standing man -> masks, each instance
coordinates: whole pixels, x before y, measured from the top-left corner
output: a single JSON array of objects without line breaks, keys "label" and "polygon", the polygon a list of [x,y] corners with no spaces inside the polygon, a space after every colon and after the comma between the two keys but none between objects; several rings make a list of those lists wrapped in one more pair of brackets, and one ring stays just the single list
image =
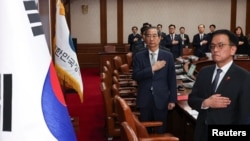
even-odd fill
[{"label": "standing man", "polygon": [[212,37],[212,33],[216,30],[216,25],[215,24],[211,24],[209,27],[210,32],[206,35],[208,35],[208,47],[210,45]]},{"label": "standing man", "polygon": [[128,39],[128,43],[130,46],[130,51],[132,51],[132,48],[134,44],[140,40],[141,40],[141,35],[137,33],[138,31],[138,27],[137,26],[133,26],[131,30],[133,31],[131,32],[133,33],[129,34]]},{"label": "standing man", "polygon": [[206,57],[206,53],[205,55],[206,52],[210,52],[210,50],[208,44],[208,37],[206,33],[205,35],[205,26],[204,24],[200,24],[199,26],[198,24],[198,32],[200,33],[195,34],[193,38],[193,42],[191,43],[193,43],[194,51],[194,55],[200,58]]},{"label": "standing man", "polygon": [[143,26],[143,28],[142,26],[140,30],[141,36],[142,38],[134,44],[132,48],[132,52],[133,56],[139,51],[140,51],[147,48],[145,47],[147,46],[144,40],[145,40],[144,31],[145,33],[145,31],[148,27],[147,26]]},{"label": "standing man", "polygon": [[226,125],[247,124],[249,119],[250,109],[249,101],[250,97],[249,90],[249,72],[242,68],[236,65],[233,61],[233,57],[237,49],[238,42],[237,37],[233,33],[228,30],[218,30],[213,33],[211,44],[210,46],[213,60],[217,64],[204,67],[198,74],[193,88],[190,94],[188,99],[188,103],[191,107],[199,112],[198,117],[196,122],[195,137],[195,141],[208,141],[208,125]]},{"label": "standing man", "polygon": [[166,38],[166,43],[167,49],[168,47],[173,54],[175,60],[177,58],[181,56],[182,56],[183,50],[182,46],[181,45],[181,41],[182,41],[179,35],[177,34],[175,34],[176,26],[174,24],[170,24],[168,28],[169,28],[169,33]]},{"label": "standing man", "polygon": [[166,47],[166,38],[167,34],[166,33],[162,31],[162,24],[157,24],[157,28],[161,33],[161,39],[160,44],[162,47]]},{"label": "standing man", "polygon": [[185,34],[185,27],[180,27],[179,29],[181,40],[181,44],[182,48],[188,48],[190,43],[189,35],[187,34]]},{"label": "standing man", "polygon": [[146,44],[148,49],[143,50],[135,54],[133,58],[133,79],[138,82],[138,86],[137,105],[139,109],[140,115],[139,117],[140,121],[162,121],[163,125],[157,128],[157,133],[165,133],[167,125],[167,118],[168,110],[172,110],[175,106],[175,102],[177,101],[176,80],[174,61],[173,57],[171,53],[160,48],[161,32],[155,27],[148,27],[144,33],[145,39]]}]

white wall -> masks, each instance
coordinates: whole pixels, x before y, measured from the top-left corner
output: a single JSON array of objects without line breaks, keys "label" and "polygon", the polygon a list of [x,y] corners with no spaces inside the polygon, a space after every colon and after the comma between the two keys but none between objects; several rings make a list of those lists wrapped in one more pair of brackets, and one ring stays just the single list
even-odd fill
[{"label": "white wall", "polygon": [[243,30],[243,33],[246,31],[244,30],[246,26],[245,24],[246,22],[246,0],[236,0],[238,1],[237,6],[236,21],[236,26],[241,26]]},{"label": "white wall", "polygon": [[[83,0],[85,1],[79,0],[74,0],[71,4],[70,11],[71,15],[71,34],[73,38],[77,38],[77,42],[80,43],[100,43],[100,5],[99,0]],[[88,14],[82,14],[81,5],[83,4],[87,4],[88,6]]]},{"label": "white wall", "polygon": [[[141,27],[143,22],[148,22],[153,25],[157,25],[159,23],[163,24],[163,30],[168,33],[168,24],[175,24],[177,28],[176,32],[179,33],[178,28],[183,25],[186,29],[186,33],[188,33],[192,40],[194,34],[198,33],[197,26],[201,23],[206,25],[205,31],[209,33],[209,25],[214,23],[217,27],[217,29],[225,28],[230,30],[231,0],[163,0],[124,0],[123,7],[123,21],[124,33],[123,37],[124,43],[127,43],[127,38],[131,31],[131,27],[135,25],[136,26]],[[100,43],[100,5],[99,0],[74,0],[71,4],[71,30],[72,36],[78,38],[78,43]],[[107,33],[108,43],[117,43],[117,0],[107,0]],[[245,29],[245,24],[246,16],[245,18],[246,8],[246,0],[238,0],[237,9],[237,20],[236,24],[242,26],[243,29]],[[81,7],[82,3],[87,4],[89,8],[88,14],[81,14]]]}]

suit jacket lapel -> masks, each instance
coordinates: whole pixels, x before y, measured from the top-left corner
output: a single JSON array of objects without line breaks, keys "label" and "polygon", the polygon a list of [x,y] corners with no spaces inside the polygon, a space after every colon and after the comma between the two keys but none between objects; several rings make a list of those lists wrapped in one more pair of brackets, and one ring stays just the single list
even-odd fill
[{"label": "suit jacket lapel", "polygon": [[[163,56],[162,51],[161,53],[161,49],[159,49],[158,56],[156,60],[156,61],[161,60],[162,60]],[[154,77],[157,77],[158,76],[160,71],[156,71],[155,73],[154,71]]]},{"label": "suit jacket lapel", "polygon": [[149,55],[149,53],[148,48],[147,50],[144,55],[145,55],[145,59],[146,57],[145,62],[146,64],[151,66]]},{"label": "suit jacket lapel", "polygon": [[159,49],[159,52],[157,60],[162,60],[163,56],[164,57],[161,51],[161,49]]},{"label": "suit jacket lapel", "polygon": [[213,94],[212,86],[212,82],[213,74],[215,67],[215,66],[214,64],[211,68],[210,66],[210,70],[207,71],[207,75],[203,77],[207,77],[206,78],[205,80],[209,82],[206,83],[210,85],[206,86],[209,88],[206,90],[210,91],[207,93],[207,97],[208,97]]},{"label": "suit jacket lapel", "polygon": [[227,86],[228,81],[229,83],[232,75],[233,75],[234,67],[235,69],[235,64],[233,63],[228,70],[222,79],[219,85],[218,86],[217,91],[221,91],[219,90],[222,89],[226,84]]}]

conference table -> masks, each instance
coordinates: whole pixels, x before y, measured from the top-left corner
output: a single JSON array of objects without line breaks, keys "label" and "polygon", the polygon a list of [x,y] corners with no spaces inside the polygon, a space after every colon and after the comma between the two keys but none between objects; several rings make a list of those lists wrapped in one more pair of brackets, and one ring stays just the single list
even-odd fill
[{"label": "conference table", "polygon": [[[193,141],[194,139],[194,132],[196,120],[198,113],[197,111],[192,109],[188,104],[187,102],[188,96],[191,91],[191,89],[188,89],[186,88],[181,91],[178,91],[178,100],[175,108],[174,109],[169,111],[168,118],[168,131],[172,133],[180,139],[180,141]],[[183,80],[177,80],[177,85],[181,85],[182,81]]]},{"label": "conference table", "polygon": [[[192,89],[184,88],[182,91],[178,91],[178,100],[176,106],[173,110],[169,111],[168,120],[168,131],[172,133],[180,138],[180,141],[193,141],[194,139],[194,132],[196,121],[197,115],[198,117],[198,113],[197,111],[192,109],[188,104],[187,99],[188,101],[188,96],[190,93]],[[196,69],[193,77],[195,80],[195,74],[196,74],[200,71],[202,67],[216,63],[212,60],[207,59],[205,60],[195,61],[189,62],[191,61],[188,61],[183,64],[183,68],[184,72],[188,72],[189,66],[190,68],[190,63],[192,63],[196,65]],[[236,64],[244,68],[249,71],[250,71],[250,59],[245,58],[239,59],[235,58],[234,61]],[[183,83],[182,80],[177,80],[177,85],[181,85]]]},{"label": "conference table", "polygon": [[[234,59],[234,62],[238,65],[244,68],[249,71],[250,71],[250,59]],[[196,66],[196,69],[198,73],[202,67],[216,63],[212,60],[203,60],[201,61],[197,61],[192,63],[196,64],[197,68]]]}]

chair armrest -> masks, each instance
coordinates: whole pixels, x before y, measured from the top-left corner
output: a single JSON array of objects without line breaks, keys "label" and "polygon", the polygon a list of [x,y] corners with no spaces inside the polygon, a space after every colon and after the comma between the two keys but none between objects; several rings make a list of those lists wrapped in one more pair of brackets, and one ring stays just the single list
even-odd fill
[{"label": "chair armrest", "polygon": [[135,81],[135,80],[129,77],[119,77],[119,81],[126,81],[130,82],[131,81]]},{"label": "chair armrest", "polygon": [[132,92],[137,92],[137,88],[132,86],[123,86],[118,88],[120,89],[118,90],[128,90]]},{"label": "chair armrest", "polygon": [[154,121],[152,122],[141,122],[143,126],[148,127],[154,127],[161,126],[164,124],[162,122],[158,121]]},{"label": "chair armrest", "polygon": [[138,86],[136,82],[130,81],[119,81],[120,88],[121,87],[137,87]]},{"label": "chair armrest", "polygon": [[134,111],[133,113],[138,119],[138,117],[140,114],[140,112],[138,112]]},{"label": "chair armrest", "polygon": [[133,98],[137,97],[137,92],[136,91],[126,90],[120,90],[119,92],[119,96],[123,98]]},{"label": "chair armrest", "polygon": [[122,75],[120,71],[119,77],[122,78],[131,78],[132,77],[132,73],[127,74],[123,74],[122,72]]},{"label": "chair armrest", "polygon": [[127,102],[136,102],[136,98],[132,97],[124,97],[123,99]]},{"label": "chair armrest", "polygon": [[109,116],[114,117],[118,117],[118,114],[117,113],[113,113]]}]

